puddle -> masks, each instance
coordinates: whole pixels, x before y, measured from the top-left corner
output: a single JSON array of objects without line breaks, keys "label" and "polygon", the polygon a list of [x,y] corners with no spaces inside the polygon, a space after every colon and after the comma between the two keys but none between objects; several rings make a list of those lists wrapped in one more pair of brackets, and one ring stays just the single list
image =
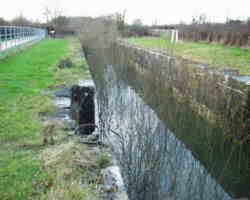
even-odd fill
[{"label": "puddle", "polygon": [[60,108],[69,108],[71,103],[70,100],[70,98],[60,97],[56,97],[53,99],[53,103]]},{"label": "puddle", "polygon": [[243,76],[232,76],[232,78],[239,81],[244,83],[248,85],[250,85],[250,76],[246,75],[241,75]]},{"label": "puddle", "polygon": [[80,86],[91,87],[95,87],[95,84],[93,80],[91,79],[82,79],[84,80],[79,80],[78,85]]}]

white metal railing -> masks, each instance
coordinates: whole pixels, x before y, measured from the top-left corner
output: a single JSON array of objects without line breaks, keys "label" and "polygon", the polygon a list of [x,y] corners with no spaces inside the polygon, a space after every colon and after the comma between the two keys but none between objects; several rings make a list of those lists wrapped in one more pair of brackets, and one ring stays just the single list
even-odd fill
[{"label": "white metal railing", "polygon": [[0,26],[0,54],[5,51],[12,48],[18,47],[18,46],[32,42],[38,41],[46,37],[46,31],[47,30],[38,28],[21,26]]}]

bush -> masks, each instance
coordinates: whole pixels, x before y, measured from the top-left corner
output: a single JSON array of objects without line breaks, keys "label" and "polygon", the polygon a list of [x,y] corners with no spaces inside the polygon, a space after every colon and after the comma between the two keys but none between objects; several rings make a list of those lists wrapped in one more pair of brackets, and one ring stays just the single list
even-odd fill
[{"label": "bush", "polygon": [[136,37],[149,36],[151,35],[150,30],[147,26],[131,25],[127,26],[126,25],[124,32],[121,34],[125,37]]},{"label": "bush", "polygon": [[250,33],[250,28],[249,24],[245,23],[247,24],[197,24],[177,26],[180,31],[180,34],[183,40],[192,41],[196,41],[214,42],[219,43],[224,45],[237,46],[249,46],[250,44],[250,39],[249,41]]},{"label": "bush", "polygon": [[73,63],[70,58],[63,58],[65,59],[61,59],[58,64],[58,67],[62,69],[63,68],[69,68],[73,67]]}]

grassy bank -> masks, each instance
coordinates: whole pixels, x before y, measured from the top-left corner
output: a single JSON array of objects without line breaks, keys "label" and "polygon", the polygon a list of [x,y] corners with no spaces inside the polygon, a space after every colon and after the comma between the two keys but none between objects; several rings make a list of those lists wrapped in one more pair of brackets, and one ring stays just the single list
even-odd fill
[{"label": "grassy bank", "polygon": [[234,69],[239,70],[240,74],[250,74],[250,50],[244,50],[238,47],[229,47],[217,44],[211,44],[203,42],[181,42],[173,44],[168,40],[161,38],[144,37],[140,38],[129,38],[128,41],[132,44],[138,45],[149,49],[165,51],[173,53],[175,55],[183,57],[183,58],[191,60],[195,62],[203,63],[211,65],[211,67],[226,68]]},{"label": "grassy bank", "polygon": [[[49,182],[50,178],[47,172],[42,170],[42,164],[35,156],[40,146],[40,134],[42,126],[38,119],[39,112],[43,112],[49,109],[48,105],[49,100],[47,96],[39,94],[39,90],[45,87],[53,82],[53,74],[48,69],[67,53],[67,41],[59,40],[45,40],[37,44],[16,55],[0,60],[0,88],[1,92],[0,99],[1,104],[0,107],[1,112],[0,123],[0,185],[0,189],[1,199],[24,199],[29,195],[34,194],[43,190]],[[35,181],[41,183],[42,187],[37,190],[31,184]],[[26,148],[30,145],[35,148]]]},{"label": "grassy bank", "polygon": [[54,89],[71,85],[75,81],[88,76],[86,69],[86,63],[79,59],[74,59],[72,68],[59,70],[56,66],[60,59],[66,56],[71,57],[75,52],[77,41],[59,40],[44,40],[30,47],[15,55],[0,60],[0,150],[0,200],[49,199],[83,199],[83,197],[91,194],[90,187],[80,187],[84,183],[76,178],[80,173],[86,177],[90,177],[88,168],[98,169],[98,161],[99,157],[87,153],[83,147],[68,139],[60,126],[56,127],[54,134],[55,138],[55,145],[44,144],[43,142],[45,129],[43,120],[46,115],[55,111],[50,96],[42,93],[42,90]]}]

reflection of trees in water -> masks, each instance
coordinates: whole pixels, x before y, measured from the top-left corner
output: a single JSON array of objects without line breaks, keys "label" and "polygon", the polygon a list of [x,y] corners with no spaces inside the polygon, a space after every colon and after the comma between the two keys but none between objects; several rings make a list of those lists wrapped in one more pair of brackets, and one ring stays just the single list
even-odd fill
[{"label": "reflection of trees in water", "polygon": [[[174,59],[169,57],[165,58],[157,54],[150,55],[141,49],[135,51],[130,48],[123,48],[127,45],[116,45],[115,41],[117,36],[115,25],[110,20],[102,19],[93,20],[89,19],[86,25],[82,25],[79,32],[81,41],[95,80],[97,88],[98,102],[101,133],[102,136],[110,136],[112,132],[115,137],[108,137],[111,139],[123,170],[127,186],[131,199],[155,199],[213,199],[227,199],[220,187],[213,182],[211,178],[190,153],[165,130],[157,118],[148,114],[151,110],[137,102],[139,98],[134,97],[133,91],[117,83],[110,72],[104,73],[105,66],[112,63],[117,74],[130,85],[157,114],[159,119],[191,150],[195,158],[201,162],[209,172],[231,195],[236,197],[249,196],[249,147],[237,142],[242,132],[237,127],[242,124],[242,115],[238,115],[236,111],[243,106],[238,103],[241,95],[235,95],[227,89],[222,93],[218,84],[219,76],[205,76],[188,65],[185,60]],[[223,117],[216,120],[213,115],[213,111],[221,113]],[[227,84],[231,87],[238,86],[233,82]],[[104,79],[104,74],[108,74],[108,80]],[[236,144],[234,140],[236,135]]]},{"label": "reflection of trees in water", "polygon": [[139,96],[135,94],[133,90],[120,81],[116,81],[110,68],[107,68],[106,78],[100,82],[96,81],[98,93],[98,99],[99,115],[103,133],[107,136],[113,147],[114,152],[120,164],[127,189],[130,199],[143,200],[178,199],[216,200],[231,199],[216,182],[211,177],[198,161],[194,159],[190,151],[185,148],[185,146],[176,139],[173,134],[166,130],[153,111],[145,105]]}]

